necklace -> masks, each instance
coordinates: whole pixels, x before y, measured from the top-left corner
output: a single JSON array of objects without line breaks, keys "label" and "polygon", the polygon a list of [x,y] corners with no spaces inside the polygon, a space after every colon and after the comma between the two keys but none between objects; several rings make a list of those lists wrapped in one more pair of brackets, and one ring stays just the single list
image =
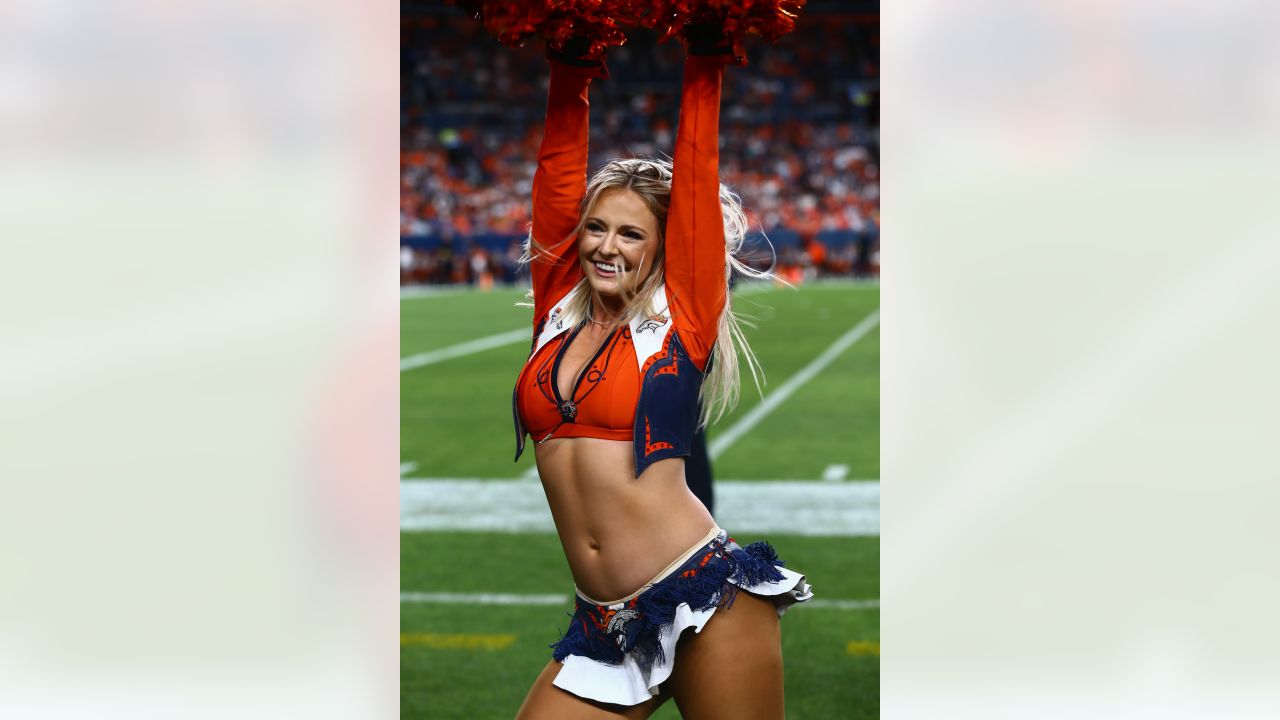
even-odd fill
[{"label": "necklace", "polygon": [[617,323],[618,319],[616,318],[610,319],[609,323],[598,321],[593,318],[588,318],[589,322],[596,325],[600,326],[603,328],[608,328]]}]

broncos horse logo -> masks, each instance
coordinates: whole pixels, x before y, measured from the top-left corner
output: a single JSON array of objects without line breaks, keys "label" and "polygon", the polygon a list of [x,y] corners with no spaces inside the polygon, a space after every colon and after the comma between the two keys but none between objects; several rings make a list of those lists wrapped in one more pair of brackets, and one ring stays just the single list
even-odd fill
[{"label": "broncos horse logo", "polygon": [[657,333],[656,332],[666,324],[666,319],[662,318],[660,323],[658,319],[650,319],[646,320],[637,327],[636,332],[640,333],[648,331]]},{"label": "broncos horse logo", "polygon": [[639,617],[639,611],[631,608],[619,610],[612,614],[608,621],[606,629],[606,634],[612,634],[615,630],[619,632],[616,641],[621,649],[625,649],[626,636],[624,628],[628,622]]}]

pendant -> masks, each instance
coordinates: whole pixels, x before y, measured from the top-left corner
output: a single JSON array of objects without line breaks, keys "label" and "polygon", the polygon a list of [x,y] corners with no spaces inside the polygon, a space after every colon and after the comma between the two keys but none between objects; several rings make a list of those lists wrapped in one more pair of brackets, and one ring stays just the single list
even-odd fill
[{"label": "pendant", "polygon": [[578,411],[575,403],[571,400],[564,400],[560,406],[560,412],[565,423],[566,422],[574,422]]}]

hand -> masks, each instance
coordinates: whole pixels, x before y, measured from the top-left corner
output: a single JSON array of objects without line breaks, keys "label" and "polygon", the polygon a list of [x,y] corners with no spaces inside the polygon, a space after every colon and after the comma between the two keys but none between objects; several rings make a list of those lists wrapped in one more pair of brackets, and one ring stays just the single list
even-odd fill
[{"label": "hand", "polygon": [[599,51],[595,53],[591,52],[592,40],[584,36],[573,36],[566,41],[560,50],[554,50],[548,42],[546,54],[548,58],[571,66],[593,68],[603,65],[603,52]]},{"label": "hand", "polygon": [[706,56],[713,55],[731,55],[734,51],[733,43],[725,33],[722,24],[714,22],[692,23],[685,26],[683,33],[690,55]]}]

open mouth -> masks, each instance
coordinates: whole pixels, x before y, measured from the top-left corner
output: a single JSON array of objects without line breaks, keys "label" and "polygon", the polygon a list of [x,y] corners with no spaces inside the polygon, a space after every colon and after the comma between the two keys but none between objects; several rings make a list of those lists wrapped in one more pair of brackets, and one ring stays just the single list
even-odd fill
[{"label": "open mouth", "polygon": [[615,276],[624,269],[621,266],[609,263],[597,262],[592,262],[596,272],[600,277],[609,278],[617,277]]}]

